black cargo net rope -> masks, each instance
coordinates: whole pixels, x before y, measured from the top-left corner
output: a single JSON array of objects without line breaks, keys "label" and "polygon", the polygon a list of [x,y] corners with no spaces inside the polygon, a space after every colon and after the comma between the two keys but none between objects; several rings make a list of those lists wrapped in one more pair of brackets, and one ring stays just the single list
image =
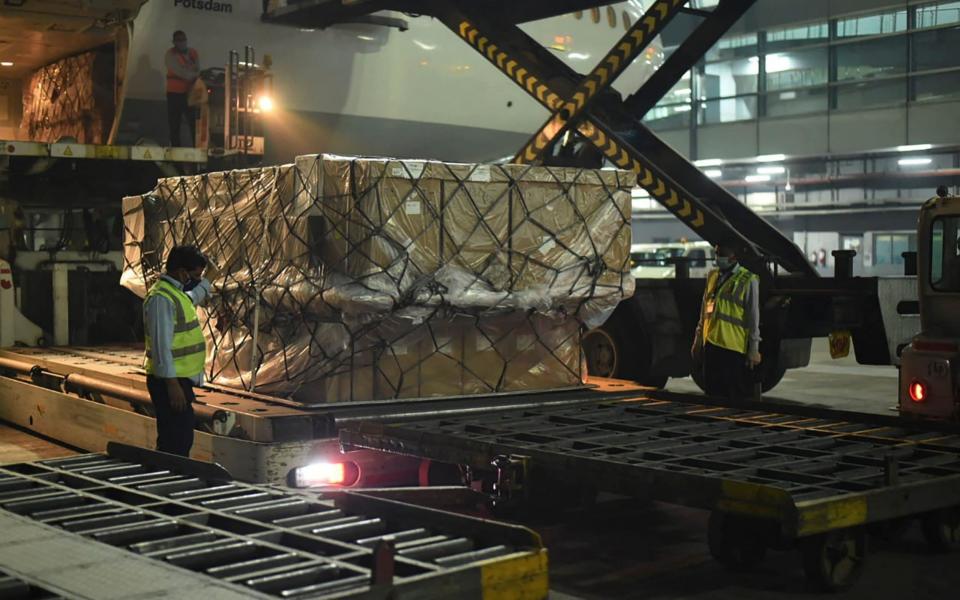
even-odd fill
[{"label": "black cargo net rope", "polygon": [[200,312],[209,346],[208,380],[250,390],[254,377],[257,391],[288,395],[304,401],[387,398],[506,391],[535,387],[574,386],[583,377],[578,340],[583,326],[596,326],[632,288],[629,269],[631,175],[623,172],[534,167],[302,157],[293,165],[161,180],[126,216],[126,264],[150,285],[162,271],[164,257],[173,245],[195,244],[223,268],[212,299]]},{"label": "black cargo net rope", "polygon": [[23,114],[20,127],[22,136],[28,140],[53,142],[71,138],[80,143],[91,144],[106,143],[106,135],[113,118],[113,105],[114,61],[111,46],[109,50],[95,50],[64,58],[38,69],[25,84],[23,92]]}]

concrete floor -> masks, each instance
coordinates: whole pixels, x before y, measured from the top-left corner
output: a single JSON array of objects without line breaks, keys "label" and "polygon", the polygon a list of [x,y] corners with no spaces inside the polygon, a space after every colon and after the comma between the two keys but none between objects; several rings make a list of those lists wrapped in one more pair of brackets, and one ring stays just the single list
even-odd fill
[{"label": "concrete floor", "polygon": [[[812,347],[810,366],[788,371],[778,386],[765,395],[767,400],[827,407],[842,410],[888,414],[896,414],[898,379],[898,370],[892,366],[873,366],[859,365],[852,355],[841,359],[831,359],[826,339],[815,339]],[[667,390],[687,392],[701,392],[691,378],[669,380]]]}]

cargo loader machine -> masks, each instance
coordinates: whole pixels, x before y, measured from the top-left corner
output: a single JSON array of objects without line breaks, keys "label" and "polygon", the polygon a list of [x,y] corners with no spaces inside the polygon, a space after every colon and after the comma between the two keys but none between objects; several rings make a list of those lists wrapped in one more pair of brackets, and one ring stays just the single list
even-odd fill
[{"label": "cargo loader machine", "polygon": [[[519,28],[522,23],[576,10],[586,10],[610,3],[593,1],[540,2],[493,2],[382,0],[360,3],[313,0],[309,2],[277,2],[264,13],[264,21],[318,29],[382,10],[394,10],[436,18],[546,109],[547,120],[512,160],[522,164],[569,164],[564,146],[570,138],[583,141],[573,165],[600,167],[604,161],[637,174],[638,185],[705,241],[736,247],[743,263],[761,276],[763,390],[773,389],[787,369],[808,365],[811,338],[851,331],[857,360],[864,364],[896,364],[898,350],[917,330],[916,315],[898,315],[896,307],[901,300],[916,300],[912,278],[852,278],[851,256],[838,252],[836,278],[820,278],[803,254],[790,240],[662,141],[640,120],[753,4],[755,0],[722,0],[712,9],[694,9],[684,0],[655,1],[587,75],[577,73]],[[593,374],[637,380],[663,387],[668,377],[684,377],[691,373],[690,347],[704,281],[678,277],[674,280],[637,280],[635,296],[621,305],[605,325],[586,336],[585,345]],[[635,93],[622,100],[610,86],[673,20],[689,34],[663,64]]]}]

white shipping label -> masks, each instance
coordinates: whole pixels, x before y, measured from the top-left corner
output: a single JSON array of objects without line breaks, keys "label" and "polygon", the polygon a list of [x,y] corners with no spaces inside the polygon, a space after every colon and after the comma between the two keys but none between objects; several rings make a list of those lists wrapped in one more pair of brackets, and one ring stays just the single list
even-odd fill
[{"label": "white shipping label", "polygon": [[421,202],[418,200],[408,200],[405,204],[405,213],[408,215],[417,215],[421,214]]},{"label": "white shipping label", "polygon": [[469,177],[469,180],[473,181],[488,182],[491,180],[491,173],[489,165],[479,165],[474,168]]},{"label": "white shipping label", "polygon": [[548,253],[552,249],[556,246],[555,238],[544,236],[543,240],[539,248],[539,251],[544,254]]},{"label": "white shipping label", "polygon": [[397,177],[418,179],[421,176],[425,168],[426,163],[422,161],[403,161],[401,166],[394,166],[391,171],[392,176]]}]

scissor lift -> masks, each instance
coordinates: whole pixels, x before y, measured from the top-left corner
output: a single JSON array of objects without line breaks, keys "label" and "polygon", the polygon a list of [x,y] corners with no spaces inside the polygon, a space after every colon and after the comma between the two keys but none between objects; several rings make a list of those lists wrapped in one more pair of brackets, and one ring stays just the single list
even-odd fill
[{"label": "scissor lift", "polygon": [[[338,1],[316,0],[274,9],[263,16],[266,21],[321,28],[357,16],[358,11],[374,12],[389,9],[435,17],[551,113],[548,119],[515,156],[514,163],[529,164],[542,162],[550,148],[569,130],[577,132],[598,148],[611,163],[637,174],[639,185],[705,240],[739,247],[743,257],[765,271],[766,260],[772,258],[788,272],[809,276],[817,275],[801,251],[789,240],[663,142],[639,121],[641,116],[654,105],[753,4],[755,0],[723,0],[711,11],[689,9],[687,0],[658,0],[635,22],[590,73],[582,77],[519,28],[519,23],[611,3],[600,1],[567,1],[473,2],[461,0],[389,1],[344,4]],[[626,101],[605,92],[681,11],[702,21],[659,70]]]},{"label": "scissor lift", "polygon": [[[807,365],[811,338],[824,337],[837,330],[852,330],[859,361],[865,364],[892,364],[900,335],[885,330],[888,319],[879,304],[878,280],[867,278],[821,278],[795,244],[651,132],[640,119],[680,80],[753,4],[756,0],[722,0],[710,10],[690,9],[688,0],[658,0],[635,22],[587,75],[580,75],[518,27],[522,23],[612,3],[599,0],[541,1],[393,0],[347,3],[331,0],[310,0],[267,10],[262,18],[268,22],[318,29],[386,9],[435,17],[550,113],[542,126],[514,156],[514,163],[550,163],[553,147],[570,132],[590,142],[610,163],[636,173],[638,185],[705,241],[735,247],[742,263],[761,276],[764,390],[774,387],[786,369]],[[696,316],[702,287],[698,280],[669,282],[638,280],[636,296],[620,306],[603,335],[601,356],[614,356],[607,369],[593,368],[595,374],[633,379],[660,386],[670,377],[683,377],[692,371],[688,351],[694,328],[687,313]],[[664,63],[636,92],[624,99],[609,88],[619,76],[681,12],[692,24],[686,37]],[[669,327],[655,327],[665,319],[667,303],[673,308]],[[850,257],[837,257],[838,266],[848,265]]]}]

